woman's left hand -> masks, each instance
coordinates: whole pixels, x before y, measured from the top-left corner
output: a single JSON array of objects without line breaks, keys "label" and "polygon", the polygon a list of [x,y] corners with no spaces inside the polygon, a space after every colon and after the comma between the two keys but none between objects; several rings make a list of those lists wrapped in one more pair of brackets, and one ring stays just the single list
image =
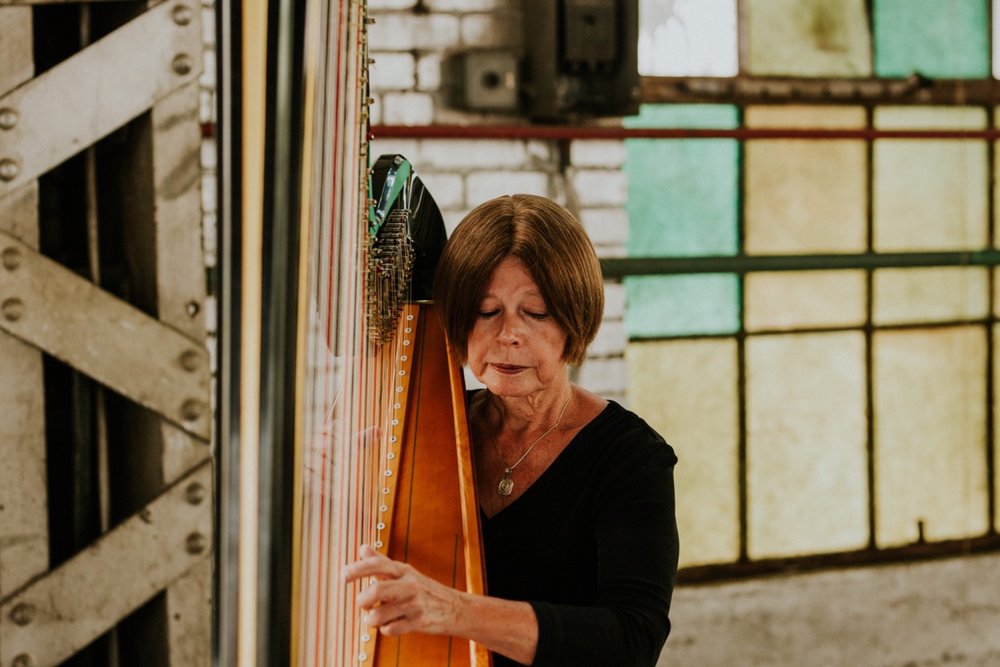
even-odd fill
[{"label": "woman's left hand", "polygon": [[420,632],[430,634],[453,634],[461,613],[462,593],[442,584],[418,571],[408,564],[392,560],[366,545],[361,547],[359,560],[347,566],[344,571],[344,578],[347,583],[374,576],[376,580],[369,583],[358,596],[357,603],[364,613],[364,622],[386,635],[400,635],[411,632]]}]

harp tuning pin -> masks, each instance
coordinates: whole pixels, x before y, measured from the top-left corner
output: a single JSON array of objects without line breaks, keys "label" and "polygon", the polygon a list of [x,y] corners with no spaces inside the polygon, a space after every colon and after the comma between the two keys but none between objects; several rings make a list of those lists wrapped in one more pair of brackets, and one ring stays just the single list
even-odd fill
[{"label": "harp tuning pin", "polygon": [[376,23],[376,19],[374,17],[370,17],[366,16],[365,21],[366,25],[372,25]]},{"label": "harp tuning pin", "polygon": [[376,64],[376,60],[374,58],[370,58],[370,56],[367,60],[367,64],[370,66],[372,66]]}]

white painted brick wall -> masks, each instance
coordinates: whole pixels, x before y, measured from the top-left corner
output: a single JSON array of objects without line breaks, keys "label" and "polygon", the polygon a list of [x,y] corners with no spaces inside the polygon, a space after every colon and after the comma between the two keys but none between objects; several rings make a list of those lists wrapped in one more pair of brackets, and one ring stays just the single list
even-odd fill
[{"label": "white painted brick wall", "polygon": [[432,123],[434,112],[434,103],[430,94],[419,92],[397,92],[383,94],[380,99],[381,117],[381,122],[388,125],[426,125]]},{"label": "white painted brick wall", "polygon": [[418,60],[416,65],[417,89],[421,91],[436,91],[440,89],[442,85],[442,75],[441,70],[443,58],[442,54],[436,53],[421,55]]},{"label": "white painted brick wall", "polygon": [[619,282],[605,282],[605,319],[623,319],[625,312],[626,298],[624,285]]},{"label": "white painted brick wall", "polygon": [[515,10],[519,8],[521,0],[424,0],[424,6],[431,11],[442,12],[486,12]]},{"label": "white painted brick wall", "polygon": [[549,192],[551,178],[549,174],[542,172],[518,171],[483,171],[470,174],[467,179],[467,196],[470,201],[481,202],[501,195],[522,193],[546,196]]},{"label": "white painted brick wall", "polygon": [[376,13],[382,10],[402,10],[415,8],[418,0],[368,0],[367,4],[369,13]]},{"label": "white painted brick wall", "polygon": [[417,82],[416,61],[412,53],[381,52],[377,58],[373,58],[374,62],[369,68],[370,83],[373,91],[394,90],[405,90],[414,88]]},{"label": "white painted brick wall", "polygon": [[421,151],[422,167],[433,168],[449,168],[465,172],[479,169],[516,171],[532,166],[525,144],[521,141],[458,139],[443,139],[441,140],[424,140]]},{"label": "white painted brick wall", "polygon": [[595,246],[622,246],[628,239],[628,216],[623,207],[613,208],[585,208],[580,211],[580,219]]},{"label": "white painted brick wall", "polygon": [[570,162],[575,167],[595,167],[606,168],[620,167],[624,164],[625,156],[624,142],[618,140],[575,140],[570,143]]},{"label": "white painted brick wall", "polygon": [[571,182],[581,206],[590,207],[624,206],[627,200],[627,180],[624,172],[617,169],[573,169],[570,176]]},{"label": "white painted brick wall", "polygon": [[385,51],[409,51],[414,49],[441,50],[452,49],[459,44],[460,20],[458,16],[443,14],[388,13],[378,14],[371,12],[376,24],[369,27],[369,49],[372,54]]}]

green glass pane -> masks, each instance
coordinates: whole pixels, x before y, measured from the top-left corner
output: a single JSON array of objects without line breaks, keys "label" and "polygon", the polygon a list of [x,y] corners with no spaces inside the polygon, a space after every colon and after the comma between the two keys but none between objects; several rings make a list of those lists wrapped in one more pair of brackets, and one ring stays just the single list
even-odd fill
[{"label": "green glass pane", "polygon": [[739,284],[736,276],[728,274],[629,277],[625,279],[627,306],[625,317],[626,327],[630,338],[648,338],[693,335],[730,334],[739,330]]},{"label": "green glass pane", "polygon": [[747,69],[751,74],[764,76],[843,77],[869,76],[871,64],[868,18],[865,0],[745,0],[743,4],[744,28],[746,33]]},{"label": "green glass pane", "polygon": [[875,0],[873,19],[875,40],[874,49],[876,75],[884,77],[907,76],[915,72],[934,78],[989,78],[991,71],[989,41],[988,0]]},{"label": "green glass pane", "polygon": [[[626,139],[625,169],[629,184],[627,211],[630,225],[627,249],[630,256],[672,256],[731,255],[737,252],[738,166],[739,150],[737,141],[726,139]],[[735,128],[738,122],[737,110],[732,106],[711,105],[669,106],[645,105],[637,117],[626,119],[627,127],[686,128]]]}]

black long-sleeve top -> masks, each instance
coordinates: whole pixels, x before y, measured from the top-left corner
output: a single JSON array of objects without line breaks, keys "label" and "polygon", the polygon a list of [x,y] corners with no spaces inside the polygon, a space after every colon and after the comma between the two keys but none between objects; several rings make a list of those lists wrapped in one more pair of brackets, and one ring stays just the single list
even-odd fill
[{"label": "black long-sleeve top", "polygon": [[[670,629],[668,614],[676,574],[678,547],[674,502],[673,468],[677,460],[672,448],[640,418],[613,401],[575,437],[538,480],[513,503],[492,518],[482,518],[489,595],[531,603],[540,627],[534,666],[654,666]],[[499,655],[493,657],[495,667],[518,664]]]}]

